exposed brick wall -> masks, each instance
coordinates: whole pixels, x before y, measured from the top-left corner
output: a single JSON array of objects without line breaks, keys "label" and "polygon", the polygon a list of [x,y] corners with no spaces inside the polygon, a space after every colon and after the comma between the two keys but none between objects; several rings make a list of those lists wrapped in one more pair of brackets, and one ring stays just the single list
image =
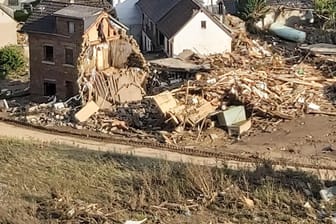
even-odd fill
[{"label": "exposed brick wall", "polygon": [[[75,33],[70,36],[64,34],[67,34],[68,28],[64,18],[64,22],[58,27],[58,31],[65,35],[54,35],[31,33],[29,34],[30,64],[30,74],[31,84],[30,82],[31,93],[35,95],[44,95],[44,80],[56,80],[56,94],[59,98],[63,98],[67,97],[66,81],[73,83],[75,93],[78,91],[76,82],[78,77],[78,73],[76,65],[77,59],[81,51],[82,33],[77,29]],[[52,63],[43,62],[44,52],[44,45],[49,45],[53,46],[54,57],[54,62]],[[69,47],[73,49],[74,62],[74,66],[65,65],[65,47]],[[75,27],[83,27],[81,21],[76,21]]]},{"label": "exposed brick wall", "polygon": [[80,35],[84,33],[84,26],[83,21],[70,18],[56,17],[56,32],[61,35],[69,36],[69,35],[68,30],[68,22],[74,22],[75,24],[75,33],[71,35],[70,34],[71,39],[72,37],[76,38],[77,35],[77,38],[79,33]]}]

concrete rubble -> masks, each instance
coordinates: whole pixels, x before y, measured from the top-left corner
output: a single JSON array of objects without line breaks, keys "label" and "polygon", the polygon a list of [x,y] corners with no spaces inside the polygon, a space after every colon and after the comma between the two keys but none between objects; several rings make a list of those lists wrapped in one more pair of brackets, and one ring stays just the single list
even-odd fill
[{"label": "concrete rubble", "polygon": [[2,99],[4,100],[0,100],[0,111],[5,111],[9,109],[8,103],[7,103],[6,99]]},{"label": "concrete rubble", "polygon": [[85,121],[98,111],[99,109],[98,105],[95,102],[91,101],[89,102],[75,114],[75,117],[78,122],[83,122]]},{"label": "concrete rubble", "polygon": [[[80,65],[81,75],[78,80],[80,94],[64,102],[59,102],[56,98],[50,99],[48,103],[28,105],[23,109],[12,109],[12,115],[18,120],[38,125],[47,126],[67,127],[113,135],[118,134],[143,138],[148,138],[175,144],[179,142],[176,136],[191,133],[199,137],[205,130],[216,128],[222,129],[229,136],[238,138],[254,129],[266,130],[270,125],[275,124],[282,120],[287,120],[302,116],[307,113],[316,114],[336,115],[332,102],[336,102],[336,95],[335,78],[329,78],[317,72],[315,68],[306,64],[289,64],[287,58],[276,53],[277,48],[260,41],[250,39],[244,29],[238,28],[235,34],[234,51],[230,53],[206,56],[201,56],[189,51],[184,52],[176,59],[163,59],[146,62],[133,40],[122,34],[120,39],[112,41],[101,46],[85,46]],[[112,51],[117,55],[112,67],[98,69],[97,66],[106,62],[98,62],[90,52],[96,51],[98,47]],[[210,133],[212,140],[219,139],[216,134]],[[316,49],[316,45],[307,49]],[[239,21],[235,23],[240,25]]]},{"label": "concrete rubble", "polygon": [[320,190],[320,195],[323,200],[327,202],[335,198],[336,196],[336,187],[334,186]]}]

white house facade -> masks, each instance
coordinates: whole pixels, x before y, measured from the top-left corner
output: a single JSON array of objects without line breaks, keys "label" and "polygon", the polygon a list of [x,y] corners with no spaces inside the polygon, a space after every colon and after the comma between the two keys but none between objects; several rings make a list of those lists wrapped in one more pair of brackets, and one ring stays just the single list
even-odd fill
[{"label": "white house facade", "polygon": [[230,29],[223,24],[201,5],[197,2],[193,0],[172,0],[168,1],[162,0],[140,0],[137,4],[141,10],[142,14],[142,50],[146,52],[151,51],[158,51],[163,50],[168,56],[172,57],[176,56],[184,50],[188,49],[204,55],[227,52],[231,52],[231,47],[232,39]]},{"label": "white house facade", "polygon": [[215,23],[203,12],[199,11],[183,28],[171,39],[173,48],[172,51],[172,55],[177,55],[185,49],[189,49],[197,53],[205,55],[216,53],[227,52],[231,52],[231,46],[232,38],[227,32],[223,32],[223,30]]},{"label": "white house facade", "polygon": [[6,45],[13,44],[17,44],[17,22],[5,12],[4,11],[0,9],[0,24],[1,30],[2,30],[7,34],[5,35],[0,35],[0,48]]}]

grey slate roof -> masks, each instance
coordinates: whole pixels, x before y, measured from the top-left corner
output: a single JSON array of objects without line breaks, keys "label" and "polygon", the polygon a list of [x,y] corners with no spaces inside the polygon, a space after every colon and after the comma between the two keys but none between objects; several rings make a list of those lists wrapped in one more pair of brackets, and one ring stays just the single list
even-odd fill
[{"label": "grey slate roof", "polygon": [[[54,33],[56,29],[55,18],[54,13],[70,5],[71,5],[70,0],[43,0],[40,4],[36,6],[26,22],[23,26],[21,30],[23,32],[27,32],[27,33],[31,32],[48,33]],[[109,3],[105,0],[75,0],[75,5],[83,5],[95,7],[100,6],[100,8],[107,7]],[[91,16],[86,22],[87,24],[91,21],[93,22],[95,18]]]},{"label": "grey slate roof", "polygon": [[[94,7],[103,8],[107,10],[108,11],[112,9],[113,8],[112,4],[108,3],[110,2],[106,0],[73,0],[73,4],[80,5],[84,5]],[[53,1],[62,2],[66,3],[70,3],[71,0],[50,0]]]},{"label": "grey slate roof", "polygon": [[84,22],[84,30],[85,30],[90,27],[92,23],[94,23],[100,14],[103,10],[102,8],[93,7],[81,5],[70,5],[55,12],[54,15],[57,16],[72,18],[78,19],[82,19]]},{"label": "grey slate roof", "polygon": [[21,29],[21,31],[26,32],[36,32],[49,33],[53,33],[55,30],[55,19],[53,15],[52,14],[57,11],[67,6],[67,4],[63,2],[47,1],[43,1],[36,7],[34,9],[32,13]]},{"label": "grey slate roof", "polygon": [[197,5],[194,1],[190,0],[180,0],[177,5],[166,14],[157,24],[159,30],[168,38],[172,37],[175,34],[197,13],[200,9],[199,5]]},{"label": "grey slate roof", "polygon": [[[194,16],[201,10],[215,23],[224,31],[231,35],[231,30],[215,18],[201,5],[194,0],[178,0],[172,8],[164,14],[161,14],[160,19],[156,23],[158,28],[167,38],[171,38]],[[139,0],[142,1],[150,1],[155,2],[159,0]],[[157,7],[160,8],[159,4]]]},{"label": "grey slate roof", "polygon": [[145,13],[148,17],[149,16],[152,21],[156,23],[174,7],[180,0],[139,0],[136,4],[140,7],[141,11]]},{"label": "grey slate roof", "polygon": [[58,16],[71,17],[69,18],[83,19],[89,17],[91,17],[104,10],[101,8],[87,6],[81,5],[70,5],[55,12],[54,15]]}]

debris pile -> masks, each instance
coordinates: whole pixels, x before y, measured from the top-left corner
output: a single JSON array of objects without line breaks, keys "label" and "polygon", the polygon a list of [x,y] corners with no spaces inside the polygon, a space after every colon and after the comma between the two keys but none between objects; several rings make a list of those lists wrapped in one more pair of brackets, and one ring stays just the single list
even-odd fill
[{"label": "debris pile", "polygon": [[[333,108],[325,94],[325,88],[333,84],[336,80],[325,78],[321,75],[316,74],[316,70],[310,66],[286,66],[283,61],[276,57],[265,58],[261,61],[250,58],[248,64],[246,58],[239,55],[230,55],[233,57],[221,56],[215,56],[210,59],[216,69],[212,71],[200,80],[189,82],[189,88],[194,89],[201,88],[206,99],[213,102],[217,102],[218,107],[222,103],[231,100],[225,98],[234,96],[238,100],[245,105],[251,105],[253,109],[264,114],[285,119],[289,119],[301,115],[307,109],[311,109],[309,105],[313,103],[320,105],[321,110],[331,111]],[[185,86],[180,89],[181,92],[187,87]],[[210,83],[209,80],[215,80]]]},{"label": "debris pile", "polygon": [[57,127],[65,126],[69,126],[73,127],[73,110],[75,110],[79,107],[73,107],[72,102],[80,100],[79,96],[68,99],[66,102],[58,102],[55,96],[47,103],[37,104],[30,104],[25,106],[25,108],[11,108],[12,115],[16,117],[15,119],[21,121],[27,122],[32,124],[46,126],[59,126]]},{"label": "debris pile", "polygon": [[77,81],[82,99],[84,103],[94,100],[102,102],[106,101],[110,103],[121,103],[141,100],[145,93],[144,89],[148,68],[147,63],[140,51],[139,47],[135,40],[127,35],[123,29],[118,29],[118,35],[111,40],[101,37],[102,41],[90,41],[90,36],[86,37],[82,45],[82,51],[77,64],[80,75]]},{"label": "debris pile", "polygon": [[107,210],[100,207],[96,204],[90,204],[80,200],[76,200],[65,197],[66,196],[54,195],[52,194],[53,198],[46,200],[42,200],[39,204],[37,210],[37,216],[42,220],[47,219],[51,219],[50,214],[54,214],[51,216],[61,222],[78,222],[75,220],[81,220],[81,222],[92,223],[104,223],[117,222],[113,213],[109,214]]},{"label": "debris pile", "polygon": [[153,103],[149,99],[144,99],[144,100],[137,102],[130,103],[112,106],[109,110],[102,110],[92,116],[87,120],[85,124],[88,129],[105,133],[113,133],[113,131],[119,130],[140,132],[133,129],[149,131],[161,130],[164,122],[163,118]]},{"label": "debris pile", "polygon": [[[119,58],[114,67],[101,70],[96,70],[89,66],[89,60],[84,60],[81,66],[88,68],[81,71],[92,71],[84,72],[79,81],[82,90],[76,101],[82,100],[82,106],[69,106],[68,102],[60,103],[52,102],[27,108],[25,114],[19,118],[28,122],[43,125],[67,126],[79,129],[86,129],[107,134],[121,134],[129,136],[140,136],[161,141],[163,135],[166,140],[175,134],[188,132],[198,136],[206,129],[217,127],[227,130],[229,135],[239,137],[250,129],[253,123],[254,130],[259,127],[264,131],[265,124],[269,125],[284,119],[291,119],[301,116],[306,113],[336,115],[333,105],[336,101],[335,78],[330,78],[326,75],[312,66],[304,63],[292,64],[284,57],[272,52],[270,46],[251,39],[243,32],[238,32],[234,45],[234,52],[203,57],[194,53],[186,52],[179,59],[157,60],[152,62],[150,69],[144,67],[146,63],[139,53],[137,58],[139,68],[126,66],[135,50],[128,50],[128,57]],[[190,76],[179,76],[179,82],[166,83],[164,87],[168,86],[173,88],[160,88],[151,92],[150,88],[157,88],[156,84],[145,87],[148,70],[154,72],[149,76],[155,76],[164,72],[172,74],[194,74]],[[151,96],[145,96],[146,92],[155,93]],[[112,43],[108,49],[114,48]],[[179,63],[170,63],[179,60]],[[177,143],[175,138],[173,142]]]}]

